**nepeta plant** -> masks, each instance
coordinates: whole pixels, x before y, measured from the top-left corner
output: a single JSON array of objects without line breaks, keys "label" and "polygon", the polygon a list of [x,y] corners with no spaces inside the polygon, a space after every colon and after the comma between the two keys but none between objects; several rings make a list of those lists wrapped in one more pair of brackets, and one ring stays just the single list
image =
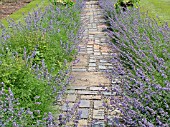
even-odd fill
[{"label": "nepeta plant", "polygon": [[77,43],[80,36],[78,35],[79,25],[79,15],[80,11],[83,6],[81,0],[72,7],[65,7],[57,6],[55,7],[49,6],[43,11],[39,9],[33,13],[28,15],[25,19],[24,23],[19,22],[18,24],[12,20],[8,20],[9,24],[10,24],[8,28],[6,28],[1,24],[2,32],[0,39],[0,82],[2,82],[1,87],[0,106],[1,116],[0,125],[3,126],[57,126],[57,123],[53,120],[55,119],[52,115],[54,111],[53,107],[59,97],[61,97],[65,90],[71,79],[68,74],[69,70],[68,62],[72,61],[75,53],[76,53]]},{"label": "nepeta plant", "polygon": [[[153,126],[168,127],[170,124],[170,112],[169,108],[170,104],[170,68],[169,50],[170,42],[170,28],[166,23],[159,26],[157,22],[146,15],[144,16],[141,14],[139,9],[134,9],[134,8],[124,11],[117,12],[113,7],[113,2],[106,0],[100,2],[101,7],[106,10],[106,16],[108,20],[109,27],[108,34],[113,40],[112,44],[111,44],[114,50],[116,49],[120,54],[119,58],[113,56],[112,62],[119,62],[122,64],[113,69],[113,75],[123,75],[124,81],[122,85],[123,94],[121,91],[117,91],[117,94],[122,95],[121,99],[112,98],[115,103],[117,103],[117,107],[121,110],[122,116],[123,121],[118,123],[117,126]],[[116,123],[114,119],[110,120]],[[112,107],[112,104],[109,105]]]}]

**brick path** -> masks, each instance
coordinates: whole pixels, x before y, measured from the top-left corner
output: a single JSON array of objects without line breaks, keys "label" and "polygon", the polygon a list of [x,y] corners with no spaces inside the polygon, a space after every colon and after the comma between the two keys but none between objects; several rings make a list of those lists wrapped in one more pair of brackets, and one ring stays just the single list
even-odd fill
[{"label": "brick path", "polygon": [[87,1],[84,9],[81,16],[82,24],[85,30],[83,34],[83,41],[79,44],[80,50],[76,58],[80,61],[76,64],[73,64],[72,69],[71,75],[73,76],[74,82],[69,86],[69,90],[66,91],[65,95],[60,102],[61,106],[61,110],[67,114],[68,114],[68,111],[73,110],[71,116],[70,121],[67,125],[72,127],[75,122],[72,117],[76,117],[76,113],[81,113],[81,117],[78,124],[78,127],[99,127],[99,123],[100,124],[104,127],[104,122],[109,115],[117,115],[121,112],[115,108],[110,111],[103,106],[103,103],[109,104],[110,96],[116,96],[116,92],[109,92],[114,82],[120,82],[118,80],[111,81],[106,75],[105,71],[112,69],[113,65],[108,61],[111,56],[111,49],[109,49],[108,42],[109,39],[103,31],[106,28],[105,21],[102,10],[99,6],[97,1]]}]

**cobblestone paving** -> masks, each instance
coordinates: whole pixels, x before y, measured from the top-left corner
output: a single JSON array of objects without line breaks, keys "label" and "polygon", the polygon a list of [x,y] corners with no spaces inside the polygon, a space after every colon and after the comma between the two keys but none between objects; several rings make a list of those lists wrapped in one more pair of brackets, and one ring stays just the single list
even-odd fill
[{"label": "cobblestone paving", "polygon": [[[103,10],[99,6],[97,1],[86,1],[85,7],[81,15],[82,24],[85,30],[83,34],[83,38],[81,43],[79,44],[80,50],[76,58],[80,61],[76,64],[73,64],[72,69],[71,75],[73,76],[74,82],[70,84],[69,88],[66,92],[65,96],[61,101],[60,99],[61,110],[64,112],[68,111],[68,108],[73,109],[72,107],[79,103],[78,107],[74,108],[75,112],[81,112],[81,119],[77,122],[79,122],[78,127],[105,127],[104,123],[106,119],[105,118],[113,115],[117,115],[121,112],[115,108],[111,111],[103,106],[104,103],[109,104],[110,102],[110,97],[117,96],[115,92],[109,90],[116,84],[120,82],[117,78],[113,81],[106,77],[105,71],[111,70],[113,66],[109,61],[109,59],[113,53],[111,49],[109,49],[108,41],[109,39],[103,31],[107,27],[105,24],[105,20],[103,16]],[[71,121],[67,126],[72,126],[75,121]]]}]

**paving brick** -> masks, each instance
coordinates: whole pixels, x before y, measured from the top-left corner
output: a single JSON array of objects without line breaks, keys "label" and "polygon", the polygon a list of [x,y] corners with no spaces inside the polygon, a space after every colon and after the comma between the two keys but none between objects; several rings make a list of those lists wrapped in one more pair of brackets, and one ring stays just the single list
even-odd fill
[{"label": "paving brick", "polygon": [[92,30],[92,28],[89,33],[89,34],[94,35],[99,34],[103,34],[103,33],[96,30],[97,29]]},{"label": "paving brick", "polygon": [[101,47],[101,52],[105,52],[106,53],[110,51],[110,49],[108,47],[104,46]]},{"label": "paving brick", "polygon": [[81,114],[80,118],[83,119],[87,119],[89,115],[89,109],[84,109],[82,108],[77,111],[82,113]]},{"label": "paving brick", "polygon": [[96,45],[99,45],[93,48],[99,50],[100,48],[99,43],[100,45],[100,40],[96,39],[95,42]]},{"label": "paving brick", "polygon": [[98,32],[98,30],[93,28],[91,29],[89,29],[89,33],[92,32]]},{"label": "paving brick", "polygon": [[96,71],[96,67],[90,67],[89,66],[88,71]]},{"label": "paving brick", "polygon": [[100,60],[100,63],[107,63],[109,61],[105,60]]},{"label": "paving brick", "polygon": [[67,111],[72,109],[74,105],[74,103],[70,103],[66,104],[66,103],[60,108],[64,111]]},{"label": "paving brick", "polygon": [[93,51],[87,51],[88,54],[93,54]]},{"label": "paving brick", "polygon": [[86,51],[79,51],[78,53],[83,55],[86,54]]},{"label": "paving brick", "polygon": [[109,79],[107,79],[104,75],[104,73],[100,72],[82,72],[84,73],[80,72],[71,72],[71,74],[74,78],[75,82],[74,80],[74,85],[77,86],[98,86],[100,84],[108,84],[110,83]]},{"label": "paving brick", "polygon": [[112,64],[107,62],[108,63],[99,63],[99,65],[108,66],[106,67],[111,66],[112,66]]},{"label": "paving brick", "polygon": [[96,63],[89,63],[90,68],[91,67],[95,67],[96,65]]},{"label": "paving brick", "polygon": [[108,27],[104,24],[102,25],[97,25],[97,27],[102,28],[106,28]]},{"label": "paving brick", "polygon": [[81,99],[94,100],[101,100],[102,96],[101,98],[101,95],[81,95]]},{"label": "paving brick", "polygon": [[92,46],[94,45],[87,45],[87,49],[90,48],[94,47]]},{"label": "paving brick", "polygon": [[87,45],[88,44],[89,45],[93,45],[94,43],[94,41],[88,41]]},{"label": "paving brick", "polygon": [[93,110],[93,119],[102,119],[100,120],[104,119],[104,110],[102,109],[98,110]]},{"label": "paving brick", "polygon": [[116,94],[116,92],[103,92],[101,93],[105,96],[115,96]]},{"label": "paving brick", "polygon": [[100,65],[99,64],[99,69],[102,70],[106,70],[108,68],[106,66]]},{"label": "paving brick", "polygon": [[74,90],[68,90],[64,93],[71,94],[75,94],[77,92]]},{"label": "paving brick", "polygon": [[96,95],[100,92],[96,91],[79,91],[76,93],[83,95]]},{"label": "paving brick", "polygon": [[99,52],[94,52],[94,55],[101,55],[101,53]]},{"label": "paving brick", "polygon": [[80,100],[80,104],[79,107],[84,108],[89,108],[90,106],[90,100]]},{"label": "paving brick", "polygon": [[89,39],[90,38],[94,39],[94,35],[89,35]]},{"label": "paving brick", "polygon": [[77,70],[82,69],[86,69],[86,67],[84,66],[72,66],[72,70],[79,69]]},{"label": "paving brick", "polygon": [[72,71],[75,72],[85,72],[86,70],[86,68],[72,68]]},{"label": "paving brick", "polygon": [[109,53],[102,52],[102,55],[109,55]]},{"label": "paving brick", "polygon": [[96,61],[96,59],[90,59],[89,62],[91,63],[95,63]]},{"label": "paving brick", "polygon": [[88,124],[87,120],[79,120],[78,123],[78,127],[88,127]]},{"label": "paving brick", "polygon": [[107,89],[107,87],[90,87],[90,90],[95,91],[101,91],[102,89],[102,91]]},{"label": "paving brick", "polygon": [[87,51],[93,51],[93,48],[89,47],[91,48],[87,48]]},{"label": "paving brick", "polygon": [[79,60],[77,64],[76,62],[76,66],[80,66],[83,67],[87,66],[88,62],[88,60],[87,62],[88,56],[86,55],[77,55],[79,56],[75,56],[77,57],[75,58]]},{"label": "paving brick", "polygon": [[75,102],[77,97],[77,95],[72,94],[68,94],[66,100],[70,102]]},{"label": "paving brick", "polygon": [[97,109],[104,108],[103,103],[103,101],[94,101],[94,109]]},{"label": "paving brick", "polygon": [[[99,50],[95,49],[94,48],[94,52],[101,52]],[[95,55],[95,57],[96,57],[96,56]]]},{"label": "paving brick", "polygon": [[103,122],[96,122],[91,126],[94,127],[106,127],[105,123]]},{"label": "paving brick", "polygon": [[99,56],[95,56],[97,60],[98,59],[103,59],[104,56],[100,55]]},{"label": "paving brick", "polygon": [[87,86],[71,86],[70,89],[75,90],[83,90],[87,89]]}]

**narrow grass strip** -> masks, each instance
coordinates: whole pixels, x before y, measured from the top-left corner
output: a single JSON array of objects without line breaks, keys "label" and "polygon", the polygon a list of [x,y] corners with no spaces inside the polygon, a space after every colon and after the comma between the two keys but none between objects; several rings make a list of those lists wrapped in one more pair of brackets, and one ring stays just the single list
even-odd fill
[{"label": "narrow grass strip", "polygon": [[168,0],[141,0],[140,5],[142,13],[143,12],[144,12],[148,11],[148,15],[153,18],[156,18],[158,16],[162,22],[163,21],[168,22],[169,26],[170,24],[170,7],[169,9],[170,5],[170,1]]},{"label": "narrow grass strip", "polygon": [[7,28],[8,24],[7,19],[10,18],[11,18],[15,21],[18,22],[19,21],[23,22],[22,21],[24,17],[23,13],[24,14],[27,15],[30,11],[30,13],[33,12],[33,9],[36,10],[39,8],[44,8],[51,3],[47,0],[34,0],[22,8],[12,14],[8,17],[1,20],[1,21]]}]

